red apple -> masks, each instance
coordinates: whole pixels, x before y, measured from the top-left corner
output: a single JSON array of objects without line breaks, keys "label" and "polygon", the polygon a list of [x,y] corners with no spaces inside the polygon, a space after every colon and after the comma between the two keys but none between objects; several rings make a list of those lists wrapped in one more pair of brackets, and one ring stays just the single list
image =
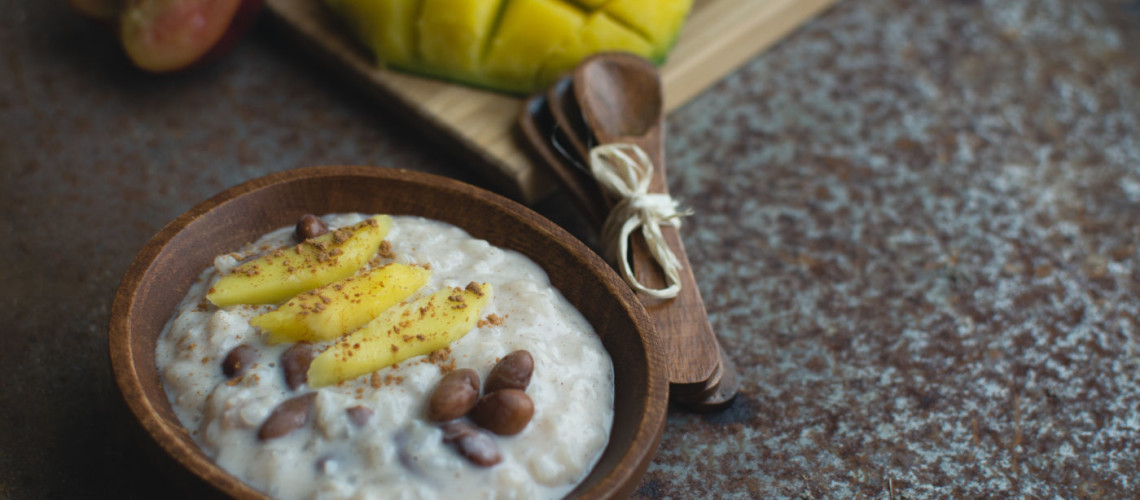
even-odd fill
[{"label": "red apple", "polygon": [[[184,69],[209,61],[229,51],[251,25],[266,0],[128,0],[119,17],[119,36],[126,53],[135,65],[144,70],[156,73],[166,73]],[[99,0],[78,0],[95,3]]]},{"label": "red apple", "polygon": [[88,18],[110,24],[117,22],[120,13],[124,6],[123,0],[69,0],[69,4],[78,12]]}]

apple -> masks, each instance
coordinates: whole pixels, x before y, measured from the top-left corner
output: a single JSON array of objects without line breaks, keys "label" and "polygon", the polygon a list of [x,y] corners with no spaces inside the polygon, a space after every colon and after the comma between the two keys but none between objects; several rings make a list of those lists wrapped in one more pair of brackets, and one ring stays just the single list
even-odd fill
[{"label": "apple", "polygon": [[229,51],[251,26],[266,0],[68,0],[72,7],[82,15],[106,23],[117,31],[120,42],[129,58],[137,67],[152,73],[167,73],[185,69],[211,61]]},{"label": "apple", "polygon": [[252,24],[266,0],[129,0],[119,18],[119,38],[128,56],[136,66],[146,71],[157,73],[168,73],[208,62],[228,52]]}]

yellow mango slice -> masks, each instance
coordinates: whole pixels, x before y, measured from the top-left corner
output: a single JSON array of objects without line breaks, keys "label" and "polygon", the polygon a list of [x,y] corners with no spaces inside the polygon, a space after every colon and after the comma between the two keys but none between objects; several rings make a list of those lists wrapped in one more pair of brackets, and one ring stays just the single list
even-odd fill
[{"label": "yellow mango slice", "polygon": [[416,27],[420,43],[419,48],[420,62],[446,74],[472,74],[478,72],[482,51],[495,18],[499,11],[501,0],[423,0],[422,10]]},{"label": "yellow mango slice", "polygon": [[337,342],[313,360],[308,373],[308,384],[314,388],[335,384],[367,374],[415,356],[424,355],[447,346],[465,335],[474,328],[484,307],[492,297],[492,285],[471,283],[465,289],[446,288],[428,296],[390,308],[360,329]]},{"label": "yellow mango slice", "polygon": [[505,86],[515,86],[509,90],[524,91],[534,87],[539,66],[558,46],[561,41],[572,38],[585,22],[585,14],[578,9],[557,1],[543,0],[511,0],[505,10],[498,30],[490,44],[484,66],[487,77]]},{"label": "yellow mango slice", "polygon": [[537,85],[541,87],[549,86],[562,74],[572,69],[582,60],[596,52],[611,50],[620,50],[648,58],[654,54],[654,48],[640,34],[630,29],[602,11],[589,16],[582,27],[566,39],[561,41],[548,57],[539,73]]},{"label": "yellow mango slice", "polygon": [[353,274],[362,267],[376,252],[392,226],[391,217],[380,215],[365,220],[353,226],[338,229],[290,248],[277,251],[241,265],[215,283],[206,296],[210,302],[220,307],[238,304],[268,304],[282,302],[304,291],[328,284]]},{"label": "yellow mango slice", "polygon": [[268,343],[333,340],[367,323],[385,310],[409,297],[429,280],[432,271],[423,268],[392,263],[299,294],[277,309],[252,318],[250,324],[266,332]]},{"label": "yellow mango slice", "polygon": [[357,40],[371,50],[379,64],[407,64],[416,60],[415,51],[415,38],[416,14],[421,0],[325,0],[325,3],[346,26]]}]

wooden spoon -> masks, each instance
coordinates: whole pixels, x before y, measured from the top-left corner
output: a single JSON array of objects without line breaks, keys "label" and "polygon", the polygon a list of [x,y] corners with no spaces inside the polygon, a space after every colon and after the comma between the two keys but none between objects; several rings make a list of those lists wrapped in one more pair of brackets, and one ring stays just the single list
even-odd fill
[{"label": "wooden spoon", "polygon": [[539,94],[528,99],[520,112],[519,119],[520,131],[525,140],[532,148],[539,158],[554,175],[579,206],[592,226],[596,229],[600,228],[607,212],[607,204],[598,185],[591,175],[582,167],[573,166],[574,159],[567,157],[567,153],[556,149],[553,144],[553,139],[558,130],[545,96]]},{"label": "wooden spoon", "polygon": [[[574,94],[573,81],[569,76],[561,79],[551,86],[546,95],[547,103],[556,126],[555,140],[565,138],[564,144],[571,146],[572,150],[566,152],[572,159],[581,163],[584,169],[588,170],[590,132]],[[594,229],[600,230],[600,226]]]},{"label": "wooden spoon", "polygon": [[[605,53],[590,57],[578,66],[572,74],[574,94],[586,123],[592,132],[597,144],[628,143],[637,145],[647,153],[654,165],[650,193],[668,193],[664,162],[662,89],[656,68],[646,60],[630,54]],[[703,409],[716,409],[731,402],[737,391],[736,369],[720,347],[710,323],[678,231],[675,227],[667,226],[661,228],[666,242],[682,263],[680,293],[672,299],[659,300],[639,295],[664,340],[672,400]],[[634,232],[630,241],[632,267],[638,280],[650,287],[663,287],[667,281],[652,257],[640,232]]]}]

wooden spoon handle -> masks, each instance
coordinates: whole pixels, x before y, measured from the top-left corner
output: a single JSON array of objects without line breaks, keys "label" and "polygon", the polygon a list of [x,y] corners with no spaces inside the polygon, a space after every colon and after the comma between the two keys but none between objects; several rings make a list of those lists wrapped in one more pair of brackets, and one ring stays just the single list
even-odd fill
[{"label": "wooden spoon handle", "polygon": [[[663,226],[661,230],[666,243],[682,264],[680,272],[681,291],[673,299],[661,300],[638,294],[662,338],[669,363],[667,367],[673,398],[681,402],[703,399],[710,380],[721,365],[720,348],[711,324],[678,229],[673,226]],[[636,230],[631,237],[630,260],[636,278],[650,288],[661,288],[667,283],[664,273],[654,259],[641,232]],[[653,139],[661,136],[652,134],[647,138],[625,138],[621,141],[636,144],[646,152],[654,166],[649,192],[668,194],[668,189],[664,162],[664,143]]]},{"label": "wooden spoon handle", "polygon": [[[663,227],[662,231],[665,241],[681,261],[683,267],[680,272],[681,290],[673,299],[661,300],[638,294],[662,338],[668,363],[667,368],[672,394],[679,401],[691,398],[702,399],[701,392],[717,369],[720,362],[719,346],[708,318],[706,310],[679,233],[676,227]],[[651,288],[658,288],[665,285],[665,277],[650,252],[644,239],[638,231],[631,238],[630,260],[635,274],[639,281]]]}]

